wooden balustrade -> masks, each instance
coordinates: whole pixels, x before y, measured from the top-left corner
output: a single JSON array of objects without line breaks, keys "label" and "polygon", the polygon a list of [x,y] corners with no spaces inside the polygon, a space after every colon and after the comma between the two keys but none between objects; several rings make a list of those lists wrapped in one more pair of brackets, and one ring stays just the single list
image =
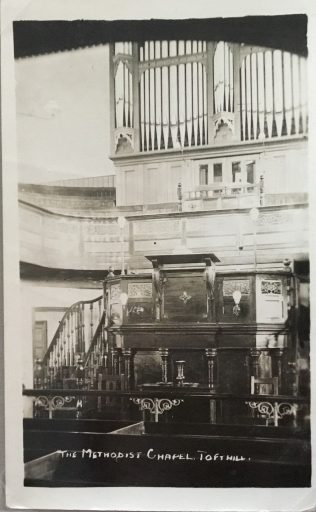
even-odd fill
[{"label": "wooden balustrade", "polygon": [[105,315],[104,310],[102,314],[101,314],[98,326],[93,335],[91,330],[92,340],[87,353],[84,360],[84,364],[86,379],[88,380],[90,388],[94,389],[97,385],[99,381],[99,370],[105,368],[107,364],[108,352],[107,336],[107,332],[105,328]]},{"label": "wooden balustrade", "polygon": [[185,191],[183,196],[184,200],[190,201],[195,200],[204,200],[219,199],[223,197],[236,197],[244,195],[249,196],[251,195],[256,196],[258,205],[260,204],[261,198],[263,194],[263,177],[260,181],[260,184],[238,183],[220,183],[209,185],[199,186],[197,189],[189,191]]},{"label": "wooden balustrade", "polygon": [[42,361],[36,361],[34,375],[34,387],[40,388],[64,387],[68,378],[68,384],[71,385],[71,379],[75,383],[77,378],[76,371],[78,361],[85,356],[86,352],[91,353],[89,349],[92,345],[96,351],[101,349],[103,345],[100,336],[100,332],[102,335],[102,323],[104,319],[103,308],[103,296],[100,296],[95,299],[88,301],[79,301],[68,308],[61,320],[54,336],[50,344]]}]

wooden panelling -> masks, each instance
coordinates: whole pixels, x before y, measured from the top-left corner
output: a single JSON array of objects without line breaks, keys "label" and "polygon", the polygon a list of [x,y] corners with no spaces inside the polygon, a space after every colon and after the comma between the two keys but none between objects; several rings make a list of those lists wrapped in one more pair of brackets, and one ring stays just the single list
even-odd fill
[{"label": "wooden panelling", "polygon": [[[227,277],[218,276],[216,285],[217,295],[216,311],[217,321],[222,322],[227,322],[246,323],[255,321],[255,297],[254,280],[253,276],[243,278],[231,276]],[[233,307],[234,309],[235,303],[233,297],[234,290],[241,290],[240,310],[238,315],[234,314]]]},{"label": "wooden panelling", "polygon": [[[26,465],[25,485],[32,486],[114,486],[121,485],[125,486],[192,487],[280,487],[305,487],[310,485],[311,474],[310,459],[310,444],[308,439],[297,439],[257,437],[249,437],[246,429],[244,434],[230,432],[223,436],[219,427],[218,435],[199,435],[186,437],[184,445],[183,436],[170,434],[165,428],[161,430],[165,434],[129,435],[76,433],[70,432],[32,434],[25,435],[25,449],[29,449],[36,441],[39,453],[47,453],[62,449],[67,450],[74,450],[78,452],[77,458],[67,457],[61,458],[53,476],[34,478],[34,471],[30,474]],[[201,459],[201,454],[219,454],[241,456],[246,459],[218,461]],[[157,460],[157,454],[184,454],[184,458],[188,453],[188,460]],[[102,452],[116,453],[121,452],[134,455],[120,460],[102,456]],[[91,460],[88,453],[83,459],[81,450],[88,447],[94,452],[101,452],[101,457]],[[140,455],[138,460],[136,456],[137,451]],[[57,456],[52,455],[53,462]]]},{"label": "wooden panelling", "polygon": [[206,287],[203,274],[198,272],[179,275],[168,273],[166,282],[164,288],[164,306],[163,319],[169,322],[203,322],[207,321],[207,304]]},{"label": "wooden panelling", "polygon": [[[151,332],[145,333],[139,332],[124,334],[124,346],[129,348],[140,349],[150,349],[154,350],[159,348],[184,349],[202,350],[205,348],[215,346],[215,337],[214,333],[207,334],[185,333],[184,331],[180,332],[174,332]],[[159,329],[157,325],[157,331]]]},{"label": "wooden panelling", "polygon": [[154,318],[153,313],[153,306],[151,301],[133,300],[129,300],[126,307],[126,312],[125,317],[127,323],[144,323],[153,322]]}]

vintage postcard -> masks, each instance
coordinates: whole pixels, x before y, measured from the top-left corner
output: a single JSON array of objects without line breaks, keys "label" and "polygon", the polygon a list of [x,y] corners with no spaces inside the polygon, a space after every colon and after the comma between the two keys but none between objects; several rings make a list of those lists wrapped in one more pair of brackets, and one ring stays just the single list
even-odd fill
[{"label": "vintage postcard", "polygon": [[311,401],[310,268],[314,249],[309,220],[313,219],[310,134],[314,127],[310,82],[314,15],[306,8],[282,11],[257,9],[245,3],[239,10],[198,3],[163,2],[159,8],[143,3],[115,5],[110,2],[70,2],[65,5],[52,1],[40,6],[37,2],[6,3],[2,34],[3,84],[3,169],[7,498],[9,507],[38,509],[175,510],[305,510],[314,506],[312,451],[313,418]]}]

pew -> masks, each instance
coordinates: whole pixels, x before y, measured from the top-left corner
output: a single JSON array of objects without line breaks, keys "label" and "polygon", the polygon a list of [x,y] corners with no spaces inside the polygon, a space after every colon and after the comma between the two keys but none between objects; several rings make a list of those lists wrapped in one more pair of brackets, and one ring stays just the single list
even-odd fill
[{"label": "pew", "polygon": [[[143,423],[114,425],[115,422],[101,424],[91,422],[76,426],[76,433],[60,425],[60,429],[50,430],[48,423],[46,430],[25,429],[25,446],[26,452],[33,446],[37,435],[37,457],[25,462],[25,486],[125,486],[230,487],[234,486],[243,487],[253,486],[266,487],[305,487],[310,485],[310,435],[308,430],[265,427],[194,424],[194,431],[192,424]],[[97,427],[92,431],[84,431],[88,425]]]}]

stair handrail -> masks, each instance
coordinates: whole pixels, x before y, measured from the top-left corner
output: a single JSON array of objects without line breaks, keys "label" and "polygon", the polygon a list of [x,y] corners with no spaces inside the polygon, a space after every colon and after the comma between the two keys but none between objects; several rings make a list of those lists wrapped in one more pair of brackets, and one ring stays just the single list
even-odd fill
[{"label": "stair handrail", "polygon": [[42,365],[46,364],[49,358],[55,344],[59,336],[62,331],[65,320],[71,312],[72,311],[73,311],[79,306],[83,304],[91,304],[99,301],[103,299],[103,295],[101,295],[97,297],[97,298],[89,300],[83,301],[78,301],[70,306],[65,312],[61,320],[60,321],[52,340],[47,349],[42,361]]}]

